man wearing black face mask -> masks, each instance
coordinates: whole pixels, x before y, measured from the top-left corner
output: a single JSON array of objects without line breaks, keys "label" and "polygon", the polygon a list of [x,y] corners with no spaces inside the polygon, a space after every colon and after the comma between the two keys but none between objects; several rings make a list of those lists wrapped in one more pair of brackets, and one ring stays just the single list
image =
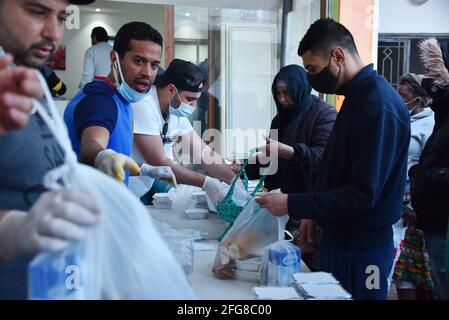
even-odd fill
[{"label": "man wearing black face mask", "polygon": [[372,65],[365,66],[358,54],[353,37],[344,26],[330,19],[320,19],[312,25],[300,43],[298,53],[303,59],[312,87],[324,93],[336,93],[346,97],[336,121],[325,151],[314,192],[291,194],[273,194],[260,198],[258,202],[277,216],[288,214],[293,219],[314,219],[322,230],[321,255],[321,266],[324,271],[333,273],[345,289],[351,293],[354,299],[386,299],[388,288],[387,280],[393,264],[393,238],[392,225],[399,221],[406,178],[407,156],[410,137],[410,124],[408,110],[396,90],[374,71]]}]

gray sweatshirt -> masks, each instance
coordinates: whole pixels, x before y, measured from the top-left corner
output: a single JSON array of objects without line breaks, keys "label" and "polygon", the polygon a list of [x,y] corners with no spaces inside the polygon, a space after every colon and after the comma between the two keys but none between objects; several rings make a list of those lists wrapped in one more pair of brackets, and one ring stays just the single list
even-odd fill
[{"label": "gray sweatshirt", "polygon": [[[426,108],[421,112],[410,117],[411,125],[411,137],[408,154],[408,169],[419,161],[420,156],[428,139],[432,133],[435,122],[434,117],[434,112],[430,108]],[[406,192],[409,193],[409,181],[407,176]]]}]

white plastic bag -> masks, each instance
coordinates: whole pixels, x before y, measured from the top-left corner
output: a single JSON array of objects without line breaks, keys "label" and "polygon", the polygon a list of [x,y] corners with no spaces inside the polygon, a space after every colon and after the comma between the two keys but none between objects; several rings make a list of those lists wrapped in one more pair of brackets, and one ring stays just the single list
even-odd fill
[{"label": "white plastic bag", "polygon": [[97,170],[77,163],[76,155],[72,151],[66,128],[54,105],[44,79],[39,75],[49,106],[49,110],[38,104],[38,112],[62,147],[65,153],[65,164],[49,172],[44,179],[44,185],[48,188],[54,190],[63,188],[78,189],[90,194],[96,201],[101,211],[101,220],[98,226],[88,231],[87,240],[80,242],[75,242],[62,252],[40,254],[29,265],[29,298],[34,299],[183,299],[195,299],[195,295],[187,281],[183,271],[156,229],[147,211],[137,198],[131,194],[125,186]]},{"label": "white plastic bag", "polygon": [[300,272],[301,264],[301,250],[291,242],[294,237],[287,231],[283,231],[290,236],[290,240],[284,240],[283,236],[279,234],[279,241],[272,244],[266,247],[262,263],[260,274],[261,284],[266,286],[275,287],[286,287],[291,286],[294,282],[293,275]]},{"label": "white plastic bag", "polygon": [[404,222],[402,218],[399,221],[392,226],[393,230],[394,255],[394,259],[393,261],[392,268],[388,277],[388,288],[390,288],[392,281],[395,267],[398,260],[400,256],[402,249],[406,233],[408,227],[404,226]]},{"label": "white plastic bag", "polygon": [[214,264],[213,269],[214,274],[219,278],[223,279],[234,278],[235,274],[236,261],[250,259],[256,257],[262,257],[265,247],[278,240],[278,229],[280,224],[285,228],[288,218],[287,216],[280,218],[273,216],[268,210],[261,208],[253,197],[237,218],[232,227],[225,235],[222,242],[220,242]]},{"label": "white plastic bag", "polygon": [[[242,207],[246,207],[245,206],[251,198],[251,193],[244,188],[243,181],[241,180],[236,176],[234,179],[238,179],[238,180],[235,185],[234,191],[232,195],[232,200],[238,205]],[[223,190],[223,198],[228,194],[230,187],[230,185],[225,184],[225,186]]]}]

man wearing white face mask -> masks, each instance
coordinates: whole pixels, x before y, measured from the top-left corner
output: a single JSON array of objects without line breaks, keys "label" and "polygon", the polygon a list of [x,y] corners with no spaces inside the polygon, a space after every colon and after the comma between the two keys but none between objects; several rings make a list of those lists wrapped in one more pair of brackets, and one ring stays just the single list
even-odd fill
[{"label": "man wearing white face mask", "polygon": [[[194,131],[187,117],[194,112],[196,104],[202,93],[206,76],[201,69],[192,63],[179,59],[174,59],[164,73],[156,77],[155,84],[151,89],[150,94],[141,101],[133,104],[134,118],[134,143],[132,157],[139,163],[146,163],[157,166],[169,166],[173,171],[179,183],[203,187],[215,205],[221,200],[223,185],[219,180],[229,183],[235,175],[218,154],[211,150]],[[145,178],[133,178],[129,189],[139,196],[144,204],[151,204],[152,195],[157,192],[167,192],[170,188],[156,180],[154,181]],[[172,146],[180,140],[183,151],[189,150],[195,162],[200,163],[207,172],[218,179],[211,178],[185,168],[173,161],[174,157]]]},{"label": "man wearing white face mask", "polygon": [[139,169],[137,165],[130,157],[133,135],[133,112],[130,104],[142,100],[148,93],[155,78],[160,61],[162,49],[162,37],[159,32],[146,23],[140,22],[131,22],[122,26],[116,36],[111,57],[112,66],[109,74],[105,77],[97,77],[80,91],[75,96],[69,103],[64,113],[64,119],[68,128],[74,151],[78,154],[80,162],[92,165],[109,175],[127,184],[129,169],[132,175],[139,174],[173,181],[170,167],[156,168],[146,165]]}]

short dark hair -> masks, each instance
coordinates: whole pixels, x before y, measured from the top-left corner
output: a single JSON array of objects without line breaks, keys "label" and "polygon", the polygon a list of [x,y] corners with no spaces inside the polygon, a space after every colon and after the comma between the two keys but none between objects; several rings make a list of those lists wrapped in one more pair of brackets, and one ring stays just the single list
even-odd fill
[{"label": "short dark hair", "polygon": [[161,34],[155,29],[148,24],[143,22],[129,22],[121,27],[115,36],[113,49],[118,53],[120,57],[124,56],[126,52],[131,50],[130,45],[130,40],[136,40],[151,41],[163,47],[163,40]]},{"label": "short dark hair", "polygon": [[105,42],[109,40],[107,32],[103,27],[96,27],[92,29],[91,37],[95,37],[98,42]]},{"label": "short dark hair", "polygon": [[324,18],[316,21],[312,24],[300,42],[298,49],[298,55],[301,56],[305,53],[310,50],[314,52],[320,51],[323,52],[327,52],[336,46],[346,49],[352,53],[358,53],[353,36],[348,29],[341,24],[329,18]]}]

